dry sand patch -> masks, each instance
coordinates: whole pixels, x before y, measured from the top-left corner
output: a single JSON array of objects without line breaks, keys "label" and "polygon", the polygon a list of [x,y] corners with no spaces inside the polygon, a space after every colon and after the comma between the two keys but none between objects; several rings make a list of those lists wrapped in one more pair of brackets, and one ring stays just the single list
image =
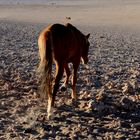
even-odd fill
[{"label": "dry sand patch", "polygon": [[[39,31],[46,25],[40,24],[29,24],[12,22],[8,23],[4,21],[0,23],[0,61],[3,63],[0,63],[0,111],[0,139],[58,139],[62,138],[67,139],[79,139],[77,138],[86,139],[108,139],[112,138],[117,139],[125,139],[130,138],[135,139],[139,139],[140,131],[139,127],[140,115],[139,93],[140,89],[140,75],[139,71],[140,67],[140,48],[139,46],[140,42],[139,35],[133,32],[126,31],[128,32],[117,31],[101,28],[90,28],[92,35],[90,39],[91,44],[89,54],[89,69],[81,65],[78,72],[79,77],[77,82],[78,96],[77,106],[72,106],[72,101],[70,96],[71,90],[70,86],[63,94],[60,90],[57,95],[56,103],[56,107],[54,111],[54,115],[50,121],[47,120],[46,108],[42,102],[41,103],[38,97],[38,88],[39,86],[35,71],[38,64],[38,54],[37,39]],[[82,28],[86,33],[86,28],[79,27]]]}]

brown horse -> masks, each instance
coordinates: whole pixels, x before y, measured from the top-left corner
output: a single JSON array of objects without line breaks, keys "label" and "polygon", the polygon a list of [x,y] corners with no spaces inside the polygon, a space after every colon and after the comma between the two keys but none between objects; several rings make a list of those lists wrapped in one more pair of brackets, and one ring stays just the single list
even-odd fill
[{"label": "brown horse", "polygon": [[[51,108],[54,104],[55,98],[57,92],[59,88],[59,84],[62,76],[63,76],[64,70],[66,73],[66,77],[65,81],[63,85],[66,86],[68,83],[70,72],[68,65],[68,63],[72,63],[73,65],[74,73],[72,87],[72,98],[76,99],[76,90],[77,72],[80,62],[81,57],[86,65],[87,61],[88,63],[88,57],[89,43],[88,39],[90,35],[89,33],[86,37],[83,33],[82,33],[75,27],[69,23],[65,25],[58,24],[54,24],[44,29],[40,34],[38,40],[40,59],[41,59],[40,64],[38,69],[41,75],[41,82],[42,80],[41,87],[41,93],[48,96],[48,108],[47,113],[48,111],[48,118],[50,115]],[[53,88],[52,87],[52,77],[51,79],[52,63],[54,62],[56,66],[56,76]]]}]

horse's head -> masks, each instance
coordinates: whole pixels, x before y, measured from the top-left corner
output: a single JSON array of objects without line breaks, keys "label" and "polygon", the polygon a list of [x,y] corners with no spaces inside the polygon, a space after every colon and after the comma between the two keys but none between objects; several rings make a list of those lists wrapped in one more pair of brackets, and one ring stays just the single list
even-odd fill
[{"label": "horse's head", "polygon": [[88,40],[90,35],[91,34],[89,34],[85,36],[84,44],[83,48],[82,55],[81,57],[85,65],[86,64],[88,63],[88,53],[90,44]]}]

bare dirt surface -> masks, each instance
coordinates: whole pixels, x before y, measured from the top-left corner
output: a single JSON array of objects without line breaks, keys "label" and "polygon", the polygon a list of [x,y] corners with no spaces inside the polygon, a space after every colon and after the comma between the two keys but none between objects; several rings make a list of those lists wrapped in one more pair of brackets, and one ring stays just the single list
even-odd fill
[{"label": "bare dirt surface", "polygon": [[[116,31],[111,29],[99,28],[93,27],[89,29],[91,33],[90,43],[89,60],[88,66],[80,65],[78,73],[77,89],[78,98],[76,104],[72,105],[71,92],[71,83],[66,92],[58,92],[56,100],[56,106],[54,110],[54,114],[49,121],[47,118],[47,113],[45,105],[38,97],[39,80],[36,74],[36,70],[39,62],[38,55],[37,38],[40,31],[44,26],[42,23],[42,25],[1,21],[0,24],[0,140],[10,140],[49,139],[86,139],[92,140],[94,139],[99,140],[106,139],[104,140],[119,139],[136,140],[140,139],[140,61],[140,41],[139,34],[128,30],[123,31],[119,30]],[[82,27],[80,28],[86,32],[86,28]]]},{"label": "bare dirt surface", "polygon": [[10,0],[16,3],[12,4],[13,3],[7,4],[5,2],[9,0],[4,0],[4,4],[1,0],[0,3],[0,19],[15,21],[20,21],[25,22],[23,21],[38,23],[44,23],[69,22],[69,21],[74,24],[79,25],[88,25],[86,26],[100,25],[104,26],[117,25],[121,26],[126,27],[126,26],[131,28],[134,27],[138,27],[139,29],[140,23],[140,1],[138,0],[45,0],[42,3],[43,0]]}]

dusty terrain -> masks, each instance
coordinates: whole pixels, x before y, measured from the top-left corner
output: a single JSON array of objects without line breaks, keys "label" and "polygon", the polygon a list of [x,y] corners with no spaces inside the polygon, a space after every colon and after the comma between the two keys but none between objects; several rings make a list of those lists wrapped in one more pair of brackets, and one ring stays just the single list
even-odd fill
[{"label": "dusty terrain", "polygon": [[[120,0],[116,2],[112,0],[108,4],[105,0],[101,2],[96,1],[95,3],[85,4],[62,5],[52,4],[43,6],[41,5],[0,5],[0,140],[26,140],[69,139],[108,140],[116,139],[121,140],[140,140],[140,27],[140,18],[138,18],[140,13],[139,9],[140,5],[139,1],[135,0],[133,2],[129,0],[123,2]],[[70,22],[73,24],[85,34],[91,33],[90,41],[89,60],[88,66],[80,65],[78,73],[77,90],[78,97],[77,101],[73,106],[71,96],[71,81],[66,92],[58,91],[54,113],[50,120],[47,120],[47,116],[45,104],[39,97],[39,82],[36,70],[39,62],[37,40],[39,32],[50,23],[55,23],[57,22],[63,23],[66,22]]]},{"label": "dusty terrain", "polygon": [[57,96],[56,107],[54,111],[54,115],[49,122],[46,117],[46,109],[43,103],[38,99],[38,79],[36,75],[36,69],[39,61],[38,58],[38,54],[37,39],[39,31],[45,26],[41,24],[9,23],[3,22],[0,23],[0,71],[0,116],[0,139],[54,139],[58,138],[71,139],[117,139],[140,139],[140,106],[138,96],[140,92],[140,57],[140,39],[138,34],[127,31],[114,31],[110,29],[98,28],[91,28],[92,35],[90,39],[91,44],[89,54],[89,68],[82,65],[80,65],[78,74],[79,76],[77,84],[78,94],[77,106],[73,106],[70,94],[70,87],[63,94],[60,90]]},{"label": "dusty terrain", "polygon": [[[0,4],[0,19],[16,21],[43,23],[68,22],[68,21],[77,25],[81,25],[94,26],[100,25],[105,26],[112,26],[112,25],[124,27],[138,27],[139,29],[140,23],[140,1],[138,0],[107,0],[69,0],[51,0],[52,2],[36,4],[34,1],[30,4]],[[67,20],[67,16],[71,18],[71,21]],[[19,1],[23,1],[25,0],[21,0]],[[28,0],[31,1],[33,0]]]}]

